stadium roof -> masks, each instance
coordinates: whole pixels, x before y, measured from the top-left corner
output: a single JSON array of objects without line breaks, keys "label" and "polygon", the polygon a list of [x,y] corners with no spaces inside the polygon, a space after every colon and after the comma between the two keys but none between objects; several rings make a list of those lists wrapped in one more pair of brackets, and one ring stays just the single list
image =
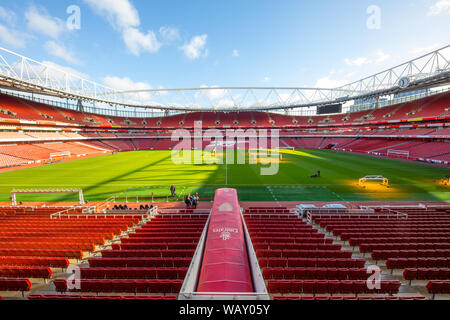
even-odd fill
[{"label": "stadium roof", "polygon": [[265,110],[289,109],[333,104],[368,98],[445,85],[450,84],[450,45],[441,48],[419,57],[373,75],[337,88],[259,87],[213,87],[120,91],[84,78],[78,75],[44,64],[6,49],[0,47],[0,87],[69,99],[108,104],[114,106],[167,110],[190,111],[220,111]]}]

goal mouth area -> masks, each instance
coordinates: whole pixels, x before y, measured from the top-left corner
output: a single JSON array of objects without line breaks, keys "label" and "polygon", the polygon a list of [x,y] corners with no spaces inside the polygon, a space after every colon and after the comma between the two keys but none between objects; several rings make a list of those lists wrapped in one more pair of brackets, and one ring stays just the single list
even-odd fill
[{"label": "goal mouth area", "polygon": [[12,189],[10,198],[12,206],[17,206],[17,195],[20,194],[68,194],[72,193],[74,194],[78,194],[79,202],[80,205],[84,205],[85,203],[84,197],[82,189]]},{"label": "goal mouth area", "polygon": [[369,184],[378,184],[386,187],[389,188],[389,179],[383,176],[379,175],[370,175],[363,177],[358,180],[358,186],[364,188]]},{"label": "goal mouth area", "polygon": [[396,158],[410,159],[410,153],[409,151],[401,150],[397,150],[389,149],[386,154],[388,158],[389,157]]}]

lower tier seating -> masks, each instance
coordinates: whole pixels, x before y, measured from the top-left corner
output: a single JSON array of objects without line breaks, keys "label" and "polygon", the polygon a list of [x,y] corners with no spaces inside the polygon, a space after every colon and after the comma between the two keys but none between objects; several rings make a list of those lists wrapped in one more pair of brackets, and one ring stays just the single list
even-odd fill
[{"label": "lower tier seating", "polygon": [[351,300],[407,300],[427,300],[427,298],[423,296],[409,296],[405,297],[387,296],[358,296],[360,297],[352,296],[296,296],[274,296],[272,300],[286,300],[291,301],[296,300],[311,301],[320,301]]},{"label": "lower tier seating", "polygon": [[432,294],[434,299],[434,294],[450,294],[450,280],[433,280],[428,282],[426,286],[428,293]]},{"label": "lower tier seating", "polygon": [[39,278],[48,279],[52,277],[52,270],[47,267],[23,267],[9,266],[11,267],[0,266],[0,278]]},{"label": "lower tier seating", "polygon": [[380,289],[369,289],[367,281],[363,280],[268,280],[268,291],[274,293],[293,293],[316,294],[326,293],[335,294],[362,294],[366,293],[385,294],[397,294],[401,284],[400,281],[386,281],[380,280]]},{"label": "lower tier seating", "polygon": [[160,296],[157,295],[153,296],[148,296],[132,295],[128,296],[112,295],[69,295],[65,294],[51,295],[43,295],[35,294],[33,295],[29,295],[28,298],[30,300],[55,300],[62,301],[85,300],[175,300],[178,298],[174,295]]},{"label": "lower tier seating", "polygon": [[367,269],[363,268],[303,268],[295,268],[263,268],[262,272],[265,279],[287,279],[304,280],[308,279],[329,280],[362,280],[367,279],[368,276]]},{"label": "lower tier seating", "polygon": [[63,279],[55,279],[54,284],[57,292],[94,292],[96,293],[101,292],[110,293],[108,292],[123,293],[162,293],[160,292],[169,293],[177,293],[180,291],[183,280],[134,280],[126,279],[122,280],[102,279],[83,279],[79,280],[79,288],[70,288],[68,285],[67,280]]},{"label": "lower tier seating", "polygon": [[69,265],[69,260],[66,258],[44,257],[23,257],[5,256],[7,257],[0,256],[0,265],[7,266],[37,266],[48,267],[59,268],[66,269]]},{"label": "lower tier seating", "polygon": [[31,282],[27,279],[22,279],[4,278],[0,278],[0,291],[22,291],[22,292],[26,291],[30,291],[30,290],[32,286]]}]

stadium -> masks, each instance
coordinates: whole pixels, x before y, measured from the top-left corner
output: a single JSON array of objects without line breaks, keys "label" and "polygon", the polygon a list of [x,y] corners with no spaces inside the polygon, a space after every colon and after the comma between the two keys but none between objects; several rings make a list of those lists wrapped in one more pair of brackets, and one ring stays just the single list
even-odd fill
[{"label": "stadium", "polygon": [[204,86],[196,88],[115,89],[76,73],[26,57],[10,49],[0,48],[0,300],[109,300],[321,300],[449,300],[450,289],[450,45],[446,45],[347,84],[330,88],[310,87],[268,87]]}]

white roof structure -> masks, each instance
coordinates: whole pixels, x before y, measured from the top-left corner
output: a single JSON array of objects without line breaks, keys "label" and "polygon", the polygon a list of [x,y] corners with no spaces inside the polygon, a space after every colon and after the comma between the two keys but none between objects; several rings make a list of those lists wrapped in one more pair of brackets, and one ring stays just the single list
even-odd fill
[{"label": "white roof structure", "polygon": [[31,59],[6,49],[0,47],[0,87],[62,98],[72,99],[89,102],[103,103],[112,106],[165,110],[192,111],[214,111],[273,110],[320,106],[347,102],[359,99],[363,99],[445,85],[450,84],[450,44],[444,47],[384,71],[337,88],[261,87],[213,87],[119,91],[88,79],[79,74],[75,74]]}]

